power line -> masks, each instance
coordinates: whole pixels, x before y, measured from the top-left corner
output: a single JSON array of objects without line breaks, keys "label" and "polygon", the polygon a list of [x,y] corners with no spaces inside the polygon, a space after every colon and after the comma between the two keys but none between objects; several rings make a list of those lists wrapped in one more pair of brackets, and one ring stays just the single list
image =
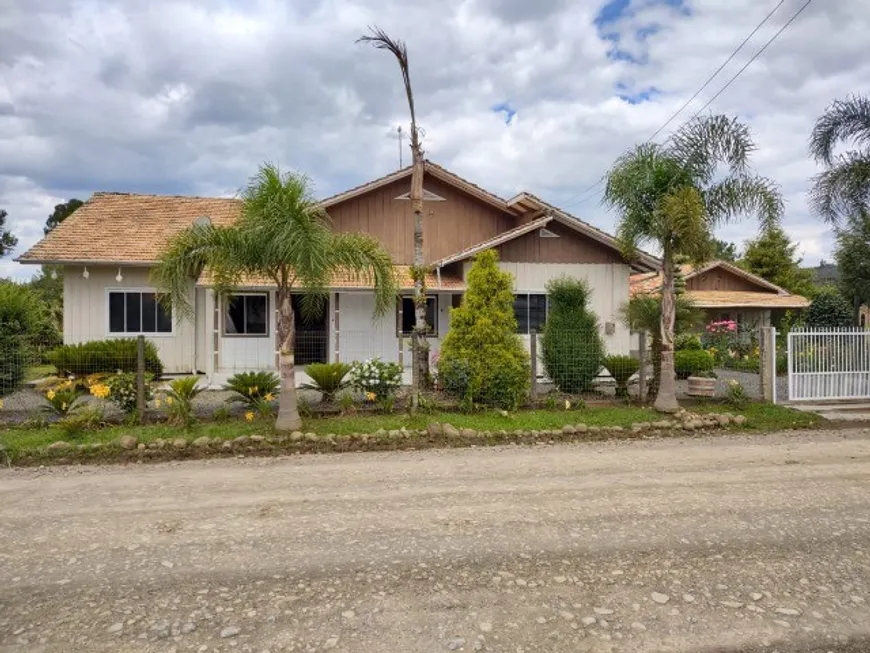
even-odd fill
[{"label": "power line", "polygon": [[[807,0],[803,6],[755,53],[739,71],[726,82],[724,86],[689,119],[684,124],[692,121],[714,102],[779,36],[785,31],[810,4],[813,0]],[[757,26],[691,98],[652,135],[646,142],[650,142],[658,134],[698,96],[745,45],[781,6],[785,0],[781,0]],[[605,178],[603,175],[599,180],[590,185],[578,194],[575,200],[570,200],[561,206],[565,208],[581,204],[587,201],[593,196],[589,192],[604,182]],[[670,140],[670,135],[665,141]]]},{"label": "power line", "polygon": [[647,139],[647,143],[651,141],[673,121],[691,102],[695,100],[718,75],[733,59],[743,48],[759,30],[785,2],[785,0],[781,0],[749,34],[731,54],[713,73],[695,93],[663,124]]}]

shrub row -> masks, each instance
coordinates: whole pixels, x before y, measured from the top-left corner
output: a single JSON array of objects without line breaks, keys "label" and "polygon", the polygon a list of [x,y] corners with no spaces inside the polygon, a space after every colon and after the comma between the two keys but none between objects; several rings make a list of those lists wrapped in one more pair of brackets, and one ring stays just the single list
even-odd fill
[{"label": "shrub row", "polygon": [[[123,338],[89,342],[80,344],[62,346],[49,353],[47,357],[49,363],[55,366],[59,374],[64,375],[84,376],[97,373],[128,372],[137,372],[137,340],[130,338]],[[163,366],[153,342],[145,341],[145,370],[158,378],[163,374]]]}]

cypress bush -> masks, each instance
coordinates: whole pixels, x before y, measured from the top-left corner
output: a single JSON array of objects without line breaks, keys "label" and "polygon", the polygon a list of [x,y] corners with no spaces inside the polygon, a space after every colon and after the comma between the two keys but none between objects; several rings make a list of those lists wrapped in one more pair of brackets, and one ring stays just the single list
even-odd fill
[{"label": "cypress bush", "polygon": [[514,408],[527,398],[530,382],[530,370],[529,357],[516,331],[517,324],[513,309],[513,277],[498,267],[498,257],[496,251],[488,250],[477,255],[469,272],[467,291],[460,307],[451,309],[450,328],[442,344],[438,366],[442,384],[446,390],[466,402],[496,405],[508,409]]},{"label": "cypress bush", "polygon": [[[47,354],[48,362],[56,367],[58,374],[81,376],[97,373],[136,372],[137,366],[137,341],[134,337],[96,341],[79,344],[62,346]],[[145,369],[157,379],[163,374],[163,367],[154,344],[145,340]]]},{"label": "cypress bush", "polygon": [[835,289],[823,288],[815,297],[807,310],[805,318],[807,325],[811,327],[830,328],[855,326],[853,310],[848,301]]},{"label": "cypress bush", "polygon": [[588,308],[590,291],[588,285],[581,279],[562,277],[550,281],[547,285],[549,310],[542,338],[543,363],[547,375],[560,391],[573,394],[589,390],[602,367],[604,354],[604,346],[600,333],[597,315]]}]

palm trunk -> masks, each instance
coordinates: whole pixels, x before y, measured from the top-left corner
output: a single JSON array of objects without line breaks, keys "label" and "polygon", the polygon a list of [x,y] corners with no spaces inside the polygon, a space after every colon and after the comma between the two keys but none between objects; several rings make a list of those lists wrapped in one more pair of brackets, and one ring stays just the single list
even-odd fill
[{"label": "palm trunk", "polygon": [[412,395],[411,400],[413,410],[418,406],[420,393],[424,388],[429,375],[426,315],[425,280],[425,264],[423,248],[423,187],[424,165],[423,155],[420,146],[415,121],[412,121],[411,147],[413,160],[410,196],[411,204],[414,215],[414,253],[413,257],[414,275],[414,292],[415,324],[412,334]]},{"label": "palm trunk", "polygon": [[277,322],[278,362],[281,385],[278,414],[275,425],[276,431],[291,431],[301,429],[302,421],[298,412],[297,399],[295,383],[295,362],[294,358],[295,342],[295,323],[290,291],[286,289],[278,289],[277,294]]},{"label": "palm trunk", "polygon": [[653,407],[660,412],[672,413],[680,409],[676,397],[676,382],[674,362],[675,295],[673,254],[666,248],[663,257],[662,312],[661,319],[661,375],[658,393]]},{"label": "palm trunk", "polygon": [[659,334],[654,334],[651,340],[651,351],[653,371],[653,375],[647,390],[647,398],[652,397],[657,395],[660,386],[661,374],[661,340]]}]

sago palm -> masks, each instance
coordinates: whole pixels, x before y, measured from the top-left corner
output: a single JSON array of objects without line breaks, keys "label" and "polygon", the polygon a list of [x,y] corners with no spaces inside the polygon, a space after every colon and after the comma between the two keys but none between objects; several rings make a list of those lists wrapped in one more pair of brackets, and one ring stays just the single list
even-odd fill
[{"label": "sago palm", "polygon": [[619,212],[617,233],[626,257],[631,259],[641,245],[653,245],[661,252],[663,272],[661,328],[661,381],[655,403],[657,410],[672,413],[678,409],[674,369],[674,332],[675,310],[674,267],[678,256],[699,264],[713,255],[713,229],[720,223],[754,212],[767,227],[777,224],[782,212],[782,199],[774,182],[750,172],[749,158],[755,147],[747,127],[736,120],[723,116],[710,116],[692,120],[677,131],[664,144],[644,143],[622,155],[608,173],[604,202]]},{"label": "sago palm", "polygon": [[233,226],[194,225],[173,239],[161,256],[152,274],[154,281],[183,315],[192,316],[190,282],[205,269],[210,272],[217,292],[225,296],[239,288],[251,277],[269,279],[276,287],[276,331],[281,389],[276,429],[281,430],[299,429],[301,425],[296,399],[294,353],[295,336],[294,313],[291,298],[293,292],[303,293],[302,310],[314,311],[325,300],[332,276],[337,272],[352,273],[374,288],[376,314],[382,314],[394,305],[396,292],[394,272],[390,256],[373,237],[361,234],[332,232],[328,215],[314,198],[306,177],[283,172],[276,166],[264,164],[243,191],[241,216]]},{"label": "sago palm", "polygon": [[[810,152],[817,162],[827,169],[814,177],[810,197],[811,205],[815,212],[829,222],[835,225],[844,220],[870,213],[870,97],[852,96],[844,100],[835,101],[817,121],[811,135]],[[852,142],[857,148],[835,155],[836,146]]]}]

